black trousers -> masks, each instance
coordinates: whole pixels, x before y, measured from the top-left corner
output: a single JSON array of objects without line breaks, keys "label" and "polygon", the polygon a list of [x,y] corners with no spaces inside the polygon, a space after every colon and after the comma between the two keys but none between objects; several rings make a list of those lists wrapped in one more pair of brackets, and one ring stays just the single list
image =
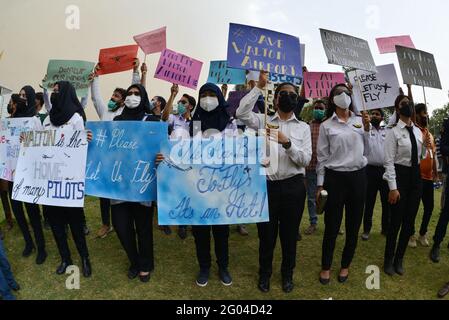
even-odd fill
[{"label": "black trousers", "polygon": [[[433,213],[434,207],[434,185],[432,180],[428,180],[422,179],[422,194],[421,198],[423,205],[423,217],[420,229],[420,236],[425,236],[428,231],[428,227]],[[416,222],[414,221],[413,225],[412,234],[413,236],[416,232],[415,227]]]},{"label": "black trousers", "polygon": [[329,271],[332,265],[336,241],[341,225],[343,217],[343,212],[345,209],[345,221],[346,239],[341,262],[341,268],[346,269],[350,267],[357,247],[359,231],[362,222],[364,205],[366,197],[366,170],[364,169],[352,172],[339,172],[327,169],[326,170],[324,188],[329,194],[324,216],[325,224],[325,229],[322,248],[322,270]]},{"label": "black trousers", "polygon": [[[443,191],[445,192],[443,208],[442,208],[438,223],[436,228],[434,238],[433,236],[434,244],[435,246],[439,247],[443,241],[446,235],[449,222],[449,189],[448,187]],[[448,181],[447,182],[448,177],[446,177],[446,185]]]},{"label": "black trousers", "polygon": [[130,263],[130,269],[141,272],[150,272],[154,270],[153,228],[153,208],[144,206],[139,203],[127,202],[111,206],[112,216],[112,223],[118,237],[126,253]]},{"label": "black trousers", "polygon": [[382,208],[382,231],[387,232],[389,226],[390,218],[390,209],[389,205],[388,200],[389,191],[388,184],[383,178],[385,171],[384,167],[370,166],[369,164],[366,169],[367,177],[367,187],[365,207],[363,223],[364,225],[364,233],[370,233],[372,229],[374,208],[376,203],[377,193],[380,192]]},{"label": "black trousers", "polygon": [[398,190],[400,194],[400,199],[397,204],[391,206],[391,224],[387,236],[385,254],[385,260],[403,260],[410,237],[413,235],[414,224],[419,207],[422,191],[422,182],[419,172],[414,172],[415,169],[419,171],[419,167],[414,169],[407,167],[396,165],[396,178]]},{"label": "black trousers", "polygon": [[1,200],[3,208],[7,222],[10,222],[12,219],[11,209],[9,196],[7,191],[2,191],[0,192],[1,198]]},{"label": "black trousers", "polygon": [[72,261],[67,237],[66,226],[70,226],[71,233],[79,254],[81,258],[85,259],[89,257],[89,254],[86,239],[83,229],[84,224],[83,220],[84,214],[84,208],[74,208],[51,206],[47,206],[47,213],[49,221],[58,249],[62,261],[68,262]]},{"label": "black trousers", "polygon": [[214,239],[216,257],[219,268],[225,270],[228,268],[229,260],[229,250],[228,246],[229,232],[229,225],[218,225],[216,226],[192,226],[192,232],[195,240],[197,259],[201,270],[207,270],[211,268],[211,255],[210,251],[211,239],[211,232],[212,232]]},{"label": "black trousers", "polygon": [[[25,203],[25,207],[27,211],[29,220],[35,237],[37,247],[39,251],[45,250],[45,241],[41,219],[39,205],[33,204]],[[30,232],[27,220],[25,216],[24,207],[24,203],[14,200],[10,198],[12,210],[15,217],[18,225],[21,231],[24,238],[26,247],[34,247],[34,242]],[[13,182],[9,182],[9,193],[11,197],[12,194]]]},{"label": "black trousers", "polygon": [[110,226],[111,224],[111,208],[110,199],[100,198],[100,208],[101,212],[102,224],[106,226]]},{"label": "black trousers", "polygon": [[261,277],[268,278],[272,276],[272,265],[274,252],[279,233],[282,251],[282,258],[281,273],[284,278],[292,278],[296,263],[297,241],[297,235],[301,217],[305,207],[306,191],[304,178],[301,174],[296,176],[282,181],[267,181],[268,190],[269,212],[270,221],[266,223],[260,223],[257,225],[259,238],[259,274]]}]

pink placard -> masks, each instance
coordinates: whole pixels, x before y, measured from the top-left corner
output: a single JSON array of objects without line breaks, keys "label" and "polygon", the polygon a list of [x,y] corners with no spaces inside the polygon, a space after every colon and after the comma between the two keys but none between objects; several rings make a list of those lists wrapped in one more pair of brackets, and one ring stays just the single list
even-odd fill
[{"label": "pink placard", "polygon": [[414,44],[410,36],[406,35],[408,36],[398,36],[381,38],[377,38],[376,41],[381,55],[382,54],[388,53],[392,53],[396,52],[396,45],[397,45],[410,48],[415,48]]},{"label": "pink placard", "polygon": [[136,42],[144,52],[146,54],[150,54],[159,52],[163,51],[166,47],[166,27],[165,27],[152,31],[139,35],[133,37]]},{"label": "pink placard", "polygon": [[304,72],[304,79],[305,93],[307,98],[321,98],[328,97],[332,89],[335,85],[344,83],[346,82],[344,73],[319,72]]},{"label": "pink placard", "polygon": [[203,63],[200,61],[189,57],[183,54],[168,49],[162,50],[162,52],[154,77],[172,83],[196,90],[198,83]]}]

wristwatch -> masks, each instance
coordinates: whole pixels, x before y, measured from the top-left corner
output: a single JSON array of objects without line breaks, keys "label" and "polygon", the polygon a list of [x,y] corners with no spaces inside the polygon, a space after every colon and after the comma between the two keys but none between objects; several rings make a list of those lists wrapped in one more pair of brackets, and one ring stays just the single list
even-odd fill
[{"label": "wristwatch", "polygon": [[291,140],[289,138],[289,141],[281,146],[283,146],[283,148],[287,150],[291,148],[292,144]]}]

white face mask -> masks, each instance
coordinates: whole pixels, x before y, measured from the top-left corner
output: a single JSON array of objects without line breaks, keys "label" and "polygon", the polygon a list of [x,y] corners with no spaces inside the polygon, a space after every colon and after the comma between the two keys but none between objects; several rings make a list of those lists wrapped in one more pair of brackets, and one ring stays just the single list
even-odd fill
[{"label": "white face mask", "polygon": [[140,105],[141,101],[141,97],[133,95],[126,97],[125,104],[129,109],[134,109],[138,107]]},{"label": "white face mask", "polygon": [[219,102],[217,97],[203,97],[205,98],[201,98],[200,103],[201,108],[208,112],[210,112],[214,110],[219,106]]},{"label": "white face mask", "polygon": [[336,106],[342,109],[347,110],[350,106],[352,102],[352,100],[350,96],[344,92],[343,92],[339,95],[334,97],[334,102]]}]

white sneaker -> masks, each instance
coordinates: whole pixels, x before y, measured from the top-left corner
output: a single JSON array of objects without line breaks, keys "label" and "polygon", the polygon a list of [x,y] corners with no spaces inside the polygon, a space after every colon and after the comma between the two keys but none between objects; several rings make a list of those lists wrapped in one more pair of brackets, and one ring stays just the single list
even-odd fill
[{"label": "white sneaker", "polygon": [[417,240],[415,236],[412,236],[409,241],[408,246],[412,248],[417,248]]},{"label": "white sneaker", "polygon": [[424,247],[430,247],[430,244],[427,238],[427,235],[423,235],[425,236],[420,236],[419,239],[420,245]]}]

